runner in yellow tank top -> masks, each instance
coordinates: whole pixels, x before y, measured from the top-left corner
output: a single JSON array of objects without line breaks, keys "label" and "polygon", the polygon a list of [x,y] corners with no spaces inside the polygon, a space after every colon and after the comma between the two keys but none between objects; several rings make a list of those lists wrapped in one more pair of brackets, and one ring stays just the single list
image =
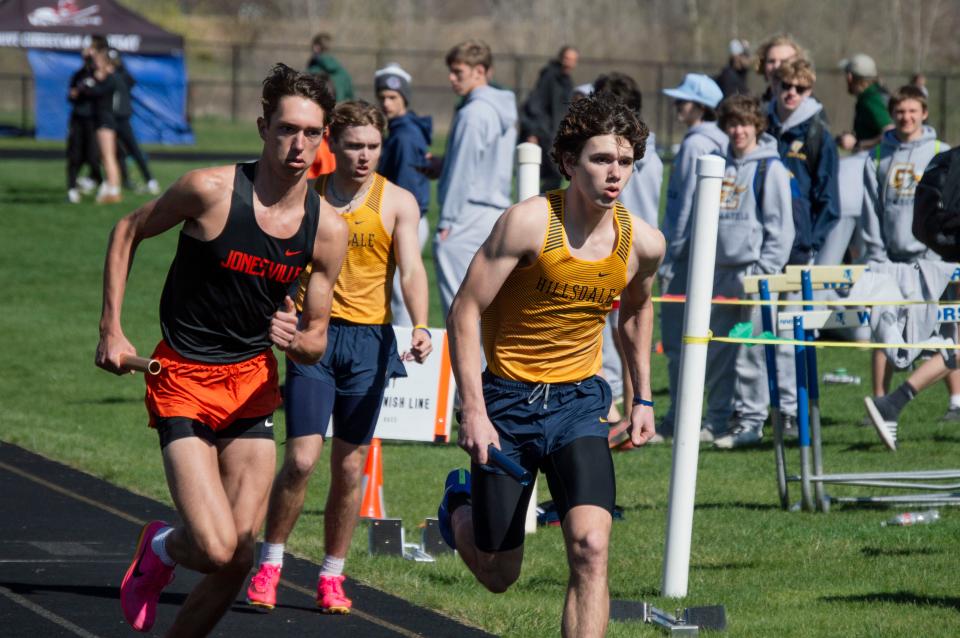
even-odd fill
[{"label": "runner in yellow tank top", "polygon": [[[607,554],[616,486],[605,421],[611,398],[609,386],[596,373],[599,367],[602,325],[615,297],[621,294],[620,329],[636,397],[630,416],[632,443],[640,447],[655,433],[650,384],[650,355],[654,311],[650,298],[653,279],[666,247],[661,233],[630,214],[617,201],[645,147],[648,130],[622,101],[603,93],[574,102],[560,126],[553,150],[554,160],[571,183],[568,189],[529,199],[507,210],[474,258],[448,316],[453,364],[462,403],[458,443],[472,456],[472,476],[463,468],[449,473],[438,514],[441,532],[482,584],[494,592],[503,592],[519,577],[523,552],[523,518],[532,492],[487,463],[490,444],[533,473],[543,469],[560,516],[571,568],[562,623],[563,635],[598,636],[604,633],[608,618]],[[480,374],[479,322],[489,367]]]},{"label": "runner in yellow tank top", "polygon": [[395,264],[399,271],[403,298],[416,327],[402,359],[422,363],[433,349],[427,324],[428,286],[417,235],[421,212],[413,195],[375,173],[387,120],[377,108],[363,101],[345,101],[336,107],[330,129],[331,148],[336,156],[336,171],[315,184],[325,205],[332,206],[347,224],[347,255],[334,288],[327,352],[318,364],[307,367],[288,360],[284,402],[287,442],[284,463],[273,485],[267,516],[265,540],[261,551],[260,566],[246,593],[249,604],[273,609],[284,546],[300,514],[309,478],[320,456],[328,423],[333,420],[330,489],[324,511],[325,556],[318,581],[317,605],[327,613],[349,613],[352,604],[343,591],[343,567],[358,518],[364,463],[380,410],[386,383],[393,377],[406,375],[390,320],[390,300]]}]

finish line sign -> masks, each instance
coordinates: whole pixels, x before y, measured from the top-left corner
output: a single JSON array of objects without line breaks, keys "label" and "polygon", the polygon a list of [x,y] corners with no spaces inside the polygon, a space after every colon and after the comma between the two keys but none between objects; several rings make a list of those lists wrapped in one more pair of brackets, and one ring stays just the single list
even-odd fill
[{"label": "finish line sign", "polygon": [[[391,380],[387,386],[374,436],[381,439],[429,442],[448,442],[450,434],[455,385],[452,373],[446,330],[431,328],[434,349],[424,364],[419,364],[414,361],[404,361],[408,377]],[[398,350],[401,354],[409,347],[412,329],[408,327],[394,327]]]}]

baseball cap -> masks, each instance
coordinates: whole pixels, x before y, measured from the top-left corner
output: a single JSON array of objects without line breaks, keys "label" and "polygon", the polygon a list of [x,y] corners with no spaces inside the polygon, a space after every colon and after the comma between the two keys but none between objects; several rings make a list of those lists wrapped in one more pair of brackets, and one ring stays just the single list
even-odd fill
[{"label": "baseball cap", "polygon": [[715,108],[723,98],[723,93],[714,80],[706,75],[689,73],[685,75],[683,82],[675,88],[662,90],[664,94],[676,99],[696,102],[711,108]]},{"label": "baseball cap", "polygon": [[732,39],[729,44],[729,51],[730,55],[750,55],[750,50],[749,43],[745,40],[741,39]]},{"label": "baseball cap", "polygon": [[848,58],[841,60],[839,65],[841,69],[855,76],[865,78],[872,78],[878,76],[877,66],[873,58],[868,55],[861,53],[857,53]]},{"label": "baseball cap", "polygon": [[391,90],[396,91],[401,94],[406,104],[410,105],[412,76],[407,72],[398,63],[390,63],[385,67],[374,72],[375,93],[384,90]]}]

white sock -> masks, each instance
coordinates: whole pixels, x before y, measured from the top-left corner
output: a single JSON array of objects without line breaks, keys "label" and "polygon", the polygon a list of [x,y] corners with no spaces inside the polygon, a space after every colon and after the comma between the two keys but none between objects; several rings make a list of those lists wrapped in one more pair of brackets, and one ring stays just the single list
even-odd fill
[{"label": "white sock", "polygon": [[951,395],[950,394],[949,405],[950,408],[960,408],[960,394],[955,394]]},{"label": "white sock", "polygon": [[166,566],[171,567],[177,563],[170,557],[165,546],[166,537],[175,529],[169,526],[162,529],[155,534],[151,540],[151,549]]},{"label": "white sock", "polygon": [[285,547],[284,543],[275,543],[263,542],[261,546],[260,557],[260,564],[271,564],[282,568],[283,562],[283,556]]},{"label": "white sock", "polygon": [[345,562],[345,558],[337,558],[330,555],[326,555],[321,566],[320,573],[321,576],[339,576],[343,574]]}]

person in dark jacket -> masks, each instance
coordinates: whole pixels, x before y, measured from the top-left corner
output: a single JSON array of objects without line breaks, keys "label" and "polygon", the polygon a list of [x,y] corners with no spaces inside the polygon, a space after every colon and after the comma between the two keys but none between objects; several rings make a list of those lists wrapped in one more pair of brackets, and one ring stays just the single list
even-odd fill
[{"label": "person in dark jacket", "polygon": [[114,76],[116,80],[116,85],[113,97],[113,112],[115,120],[118,160],[123,183],[126,187],[129,183],[129,176],[126,167],[126,157],[131,155],[137,164],[147,189],[150,194],[156,195],[160,193],[159,185],[151,174],[147,161],[140,148],[131,125],[131,118],[133,114],[132,96],[131,91],[136,82],[125,66],[118,51],[111,49],[108,54],[114,66]]},{"label": "person in dark jacket", "polygon": [[333,55],[329,53],[329,49],[332,37],[326,33],[319,33],[313,38],[312,45],[313,53],[307,64],[307,72],[317,75],[321,71],[328,75],[335,91],[335,95],[338,102],[355,99],[351,76],[347,71]]},{"label": "person in dark jacket", "polygon": [[67,173],[68,201],[72,203],[80,203],[83,189],[78,184],[79,173],[84,164],[89,165],[89,179],[97,185],[103,180],[99,162],[99,148],[96,141],[96,121],[94,115],[94,98],[83,90],[86,85],[96,83],[93,77],[95,68],[91,53],[88,49],[83,52],[84,65],[74,73],[70,80],[68,98],[72,106],[67,143]]},{"label": "person in dark jacket", "polygon": [[[823,106],[812,94],[816,76],[813,66],[805,59],[795,58],[782,64],[774,73],[773,98],[768,107],[768,131],[777,141],[781,158],[794,177],[796,183],[793,199],[793,213],[796,235],[788,264],[808,264],[822,246],[827,236],[839,220],[838,155],[835,142],[823,117]],[[816,138],[812,140],[811,129]]]},{"label": "person in dark jacket", "polygon": [[[823,115],[823,106],[812,94],[816,78],[812,64],[804,58],[793,58],[782,63],[773,73],[773,98],[768,106],[768,133],[776,139],[780,158],[791,174],[792,208],[795,236],[787,264],[807,265],[813,262],[840,218],[840,208],[837,147]],[[793,347],[781,346],[777,348],[777,369],[780,393],[780,405],[787,434],[795,433],[795,420],[797,412],[797,395]],[[782,299],[800,299],[798,293],[786,293]]]},{"label": "person in dark jacket", "polygon": [[559,170],[549,155],[557,129],[562,118],[566,115],[573,91],[573,84],[571,74],[578,62],[579,54],[576,48],[565,44],[560,50],[555,59],[551,61],[541,70],[536,84],[524,103],[520,113],[521,139],[540,145],[543,150],[541,169],[542,189],[549,190],[559,188],[562,180]]},{"label": "person in dark jacket", "polygon": [[[374,88],[381,108],[388,120],[388,136],[384,142],[377,171],[391,182],[411,192],[417,201],[420,211],[418,237],[421,250],[427,239],[429,231],[426,217],[430,196],[430,186],[428,177],[424,172],[430,157],[429,148],[432,136],[432,117],[420,116],[410,109],[412,76],[396,63],[392,63],[374,73]],[[394,325],[413,326],[405,304],[397,272],[394,278],[391,306]]]},{"label": "person in dark jacket", "polygon": [[730,41],[729,50],[730,56],[727,64],[714,79],[725,97],[738,94],[749,95],[749,90],[747,77],[749,70],[751,54],[747,40],[735,39]]}]

